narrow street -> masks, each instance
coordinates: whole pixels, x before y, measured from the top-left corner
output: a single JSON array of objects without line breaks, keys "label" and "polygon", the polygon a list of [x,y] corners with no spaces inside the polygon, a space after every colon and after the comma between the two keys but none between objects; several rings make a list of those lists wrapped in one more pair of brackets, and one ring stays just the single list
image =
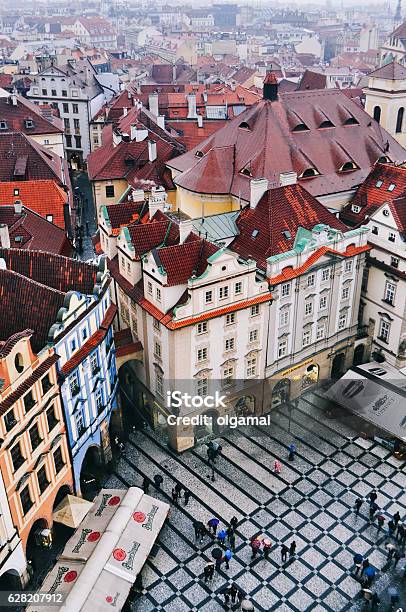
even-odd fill
[{"label": "narrow street", "polygon": [[[288,433],[288,412],[285,407],[272,413],[273,426],[271,430],[254,427],[241,431],[229,430],[221,441],[223,452],[216,464],[215,482],[211,481],[205,446],[177,455],[168,449],[164,440],[147,430],[131,434],[115,472],[105,483],[110,487],[141,486],[143,477],[163,476],[162,490],[149,489],[152,495],[171,502],[171,488],[178,482],[191,491],[189,505],[173,504],[169,520],[162,532],[158,546],[144,568],[142,576],[144,588],[133,609],[139,612],[184,612],[193,611],[216,612],[224,609],[223,589],[234,581],[252,600],[257,611],[360,611],[366,608],[360,596],[360,582],[351,575],[354,553],[361,553],[377,569],[377,576],[372,587],[381,597],[381,609],[387,609],[389,601],[388,586],[396,586],[406,596],[402,559],[396,568],[382,569],[386,561],[386,533],[377,534],[376,524],[368,521],[368,502],[364,502],[357,517],[352,507],[357,496],[364,498],[376,487],[378,494],[377,503],[387,519],[398,509],[403,517],[406,511],[406,497],[404,493],[404,464],[394,459],[385,448],[359,437],[356,432],[334,419],[322,421],[319,397],[308,393],[292,416],[291,434]],[[201,545],[196,545],[192,521],[196,519],[205,523],[213,516],[220,518],[220,526],[227,525],[234,514],[238,519],[236,548],[229,570],[225,569],[206,585],[202,578],[203,567],[211,558],[212,538],[206,537]],[[274,543],[268,561],[261,555],[251,561],[250,539],[256,534],[267,537]],[[280,548],[282,541],[288,544],[295,539],[297,555],[282,567]],[[287,448],[293,440],[297,446],[297,456],[293,462],[287,462]],[[278,477],[271,472],[276,457],[282,461],[282,472]]]},{"label": "narrow street", "polygon": [[97,223],[96,223],[92,188],[86,172],[73,172],[71,175],[72,184],[75,200],[79,202],[77,210],[77,221],[80,225],[83,231],[82,238],[82,251],[79,255],[81,260],[86,261],[94,257],[94,250],[91,237],[97,230]]}]

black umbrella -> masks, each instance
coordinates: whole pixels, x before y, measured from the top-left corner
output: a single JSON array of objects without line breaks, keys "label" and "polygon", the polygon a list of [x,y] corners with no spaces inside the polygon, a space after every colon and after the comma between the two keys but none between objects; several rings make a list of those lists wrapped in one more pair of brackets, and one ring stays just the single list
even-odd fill
[{"label": "black umbrella", "polygon": [[214,548],[211,553],[213,558],[217,560],[218,559],[220,559],[223,555],[223,551],[219,548]]}]

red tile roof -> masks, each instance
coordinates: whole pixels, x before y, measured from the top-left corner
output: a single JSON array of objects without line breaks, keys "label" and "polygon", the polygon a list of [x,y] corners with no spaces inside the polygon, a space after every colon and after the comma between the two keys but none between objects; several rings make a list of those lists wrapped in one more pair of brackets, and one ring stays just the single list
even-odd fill
[{"label": "red tile roof", "polygon": [[135,202],[129,201],[123,203],[108,205],[105,208],[111,226],[113,230],[126,226],[133,222],[139,220],[140,214],[143,216],[148,213],[149,208],[147,202]]},{"label": "red tile roof", "polygon": [[[352,200],[342,211],[340,215],[341,219],[346,223],[352,225],[358,225],[364,222],[367,216],[369,216],[381,206],[385,202],[397,198],[403,194],[406,188],[406,168],[385,163],[378,163],[374,167],[364,182],[358,189]],[[359,206],[361,209],[358,213],[354,213],[352,209],[354,205]],[[394,184],[394,188],[390,191],[387,189]]]},{"label": "red tile roof", "polygon": [[304,73],[299,85],[298,90],[312,90],[325,89],[327,81],[326,75],[318,72],[312,71],[308,69]]},{"label": "red tile roof", "polygon": [[[60,134],[64,131],[63,126],[63,122],[57,117],[50,115],[50,120],[46,119],[40,111],[39,107],[29,101],[21,96],[16,95],[16,105],[11,103],[11,95],[7,97],[0,97],[0,121],[6,121],[8,131],[13,132],[20,132],[29,135]],[[31,120],[30,124],[33,127],[29,127],[25,120]]]},{"label": "red tile roof", "polygon": [[194,275],[198,277],[204,272],[208,264],[207,259],[220,249],[204,239],[198,239],[196,235],[190,234],[186,241],[181,244],[158,249],[157,254],[164,270],[167,276],[167,285],[171,286],[185,284]]},{"label": "red tile roof", "polygon": [[111,304],[105,314],[99,328],[61,368],[61,372],[65,377],[76,368],[104,339],[112,324],[118,308],[113,304]]},{"label": "red tile roof", "polygon": [[21,213],[15,213],[14,206],[0,206],[0,224],[6,224],[9,229],[10,243],[12,247],[16,247],[20,249],[43,250],[55,254],[69,256],[73,255],[73,248],[71,244],[67,239],[65,231],[24,206]]},{"label": "red tile roof", "polygon": [[[65,228],[64,213],[64,205],[67,201],[67,193],[53,180],[28,180],[26,181],[20,181],[0,182],[0,207],[4,205],[12,205],[17,200],[21,200],[23,205],[37,213],[44,218],[50,214],[53,216],[53,223],[63,229]],[[14,195],[16,190],[18,190],[18,195]]]},{"label": "red tile roof", "polygon": [[390,36],[392,38],[399,39],[397,40],[402,40],[406,39],[406,22],[404,22],[396,28],[395,29]]},{"label": "red tile roof", "polygon": [[389,201],[389,206],[398,228],[401,233],[402,233],[404,238],[406,237],[406,195],[402,193],[402,196]]},{"label": "red tile roof", "polygon": [[179,135],[178,140],[185,145],[187,151],[188,151],[197,146],[201,142],[210,136],[226,124],[227,119],[221,120],[210,120],[204,119],[202,127],[199,127],[196,120],[191,121],[171,120],[167,121],[167,127],[175,130]]},{"label": "red tile roof", "polygon": [[154,221],[144,224],[132,224],[128,226],[128,232],[134,249],[133,253],[137,259],[154,248],[162,246],[171,246],[179,242],[179,226],[172,220],[167,219],[160,221]]},{"label": "red tile roof", "polygon": [[[242,169],[249,169],[253,178],[265,178],[278,185],[280,172],[295,171],[299,173],[314,167],[319,174],[311,178],[300,179],[307,190],[316,197],[353,189],[363,182],[379,157],[386,155],[394,161],[403,161],[406,157],[406,151],[375,121],[358,105],[338,90],[330,90],[291,92],[280,94],[277,101],[262,100],[231,121],[191,151],[168,162],[168,166],[179,171],[174,183],[186,189],[200,193],[229,193],[248,201],[250,192],[250,177],[242,173]],[[340,171],[339,152],[344,151],[349,159],[353,159],[358,169],[344,172]],[[317,123],[315,111],[317,107],[330,120],[334,127],[324,128]],[[353,118],[354,124],[346,125],[342,118],[342,111],[347,111]]]},{"label": "red tile roof", "polygon": [[384,79],[397,80],[406,80],[406,68],[397,62],[393,61],[369,73],[368,77],[380,78]]}]

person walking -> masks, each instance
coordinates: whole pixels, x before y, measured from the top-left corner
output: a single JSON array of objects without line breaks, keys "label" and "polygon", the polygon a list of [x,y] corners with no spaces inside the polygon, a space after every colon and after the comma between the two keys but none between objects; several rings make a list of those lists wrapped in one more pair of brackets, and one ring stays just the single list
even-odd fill
[{"label": "person walking", "polygon": [[163,477],[159,474],[157,474],[153,476],[154,483],[157,489],[160,489],[163,482]]},{"label": "person walking", "polygon": [[184,493],[184,506],[186,506],[188,505],[191,494],[189,490],[185,490]]},{"label": "person walking", "polygon": [[293,557],[295,555],[296,547],[296,542],[294,541],[292,541],[291,545],[290,543],[289,553],[290,557]]},{"label": "person walking", "polygon": [[207,524],[209,528],[209,532],[210,530],[215,538],[217,530],[219,523],[219,519],[218,519],[214,517],[210,519]]},{"label": "person walking", "polygon": [[388,565],[389,565],[394,555],[396,549],[395,545],[391,544],[388,544],[386,547],[388,551],[387,557],[387,561]]},{"label": "person walking", "polygon": [[231,527],[233,531],[235,531],[238,523],[238,520],[236,516],[233,516],[230,522],[230,527]]},{"label": "person walking", "polygon": [[259,551],[260,550],[261,542],[258,537],[254,537],[251,541],[251,545],[252,553],[251,559],[255,559],[255,558]]},{"label": "person walking", "polygon": [[172,493],[172,499],[174,503],[177,503],[179,494],[175,487],[173,487],[172,490],[171,495]]},{"label": "person walking", "polygon": [[402,530],[400,531],[399,538],[399,543],[401,547],[404,547],[406,539],[406,528],[403,524],[402,526]]},{"label": "person walking", "polygon": [[360,576],[362,577],[366,570],[370,565],[368,558],[367,558],[362,561],[362,566]]},{"label": "person walking", "polygon": [[284,544],[282,544],[281,547],[281,555],[282,563],[286,562],[288,553],[289,553],[289,548]]},{"label": "person walking", "polygon": [[291,443],[289,447],[289,452],[288,459],[289,461],[293,461],[295,457],[296,452],[296,448],[295,444]]},{"label": "person walking", "polygon": [[376,516],[377,520],[377,523],[378,529],[377,533],[379,533],[382,529],[384,525],[385,521],[384,515],[380,514]]},{"label": "person walking", "polygon": [[374,490],[370,492],[369,496],[370,504],[375,503],[377,498],[377,494],[375,490]]},{"label": "person walking", "polygon": [[222,529],[217,533],[217,537],[219,545],[223,548],[225,547],[226,533],[227,532],[223,529]]},{"label": "person walking", "polygon": [[354,571],[354,575],[357,575],[361,569],[362,568],[363,556],[358,553],[356,553],[353,558],[355,568]]},{"label": "person walking", "polygon": [[224,598],[224,605],[225,609],[229,609],[230,599],[230,595],[228,590],[226,590],[223,592]]},{"label": "person walking", "polygon": [[182,496],[183,487],[180,483],[176,483],[175,485],[175,489],[179,498]]},{"label": "person walking", "polygon": [[369,517],[370,521],[372,521],[374,517],[374,515],[377,511],[379,509],[378,505],[374,502],[371,502],[369,510]]},{"label": "person walking", "polygon": [[393,520],[396,526],[397,526],[400,521],[401,517],[399,511],[397,511],[393,516]]},{"label": "person walking", "polygon": [[376,609],[380,603],[381,600],[376,592],[374,592],[372,596],[371,601],[372,609]]},{"label": "person walking", "polygon": [[359,511],[361,507],[363,502],[361,498],[357,498],[354,503],[355,513],[357,516],[359,513]]},{"label": "person walking", "polygon": [[237,592],[237,597],[241,608],[241,604],[245,597],[245,593],[240,589],[238,589]]},{"label": "person walking", "polygon": [[265,559],[269,559],[269,557],[272,545],[271,541],[267,539],[263,540],[263,545],[264,557]]},{"label": "person walking", "polygon": [[398,550],[395,550],[393,555],[394,561],[394,567],[396,567],[400,559],[404,556],[402,552]]},{"label": "person walking", "polygon": [[194,519],[193,524],[195,535],[195,539],[198,539],[200,536],[201,538],[201,528],[203,527],[203,523],[200,521],[195,520]]},{"label": "person walking", "polygon": [[215,567],[213,562],[208,562],[204,568],[204,580],[206,583],[213,578],[214,573],[214,569]]},{"label": "person walking", "polygon": [[230,595],[232,604],[236,603],[237,600],[238,590],[234,582],[232,584],[229,590]]},{"label": "person walking", "polygon": [[231,549],[234,553],[235,549],[236,537],[234,532],[231,532],[229,536],[228,537],[228,542]]},{"label": "person walking", "polygon": [[404,527],[402,522],[399,522],[397,526],[396,536],[396,540],[401,541],[404,530]]},{"label": "person walking", "polygon": [[275,459],[274,464],[274,471],[276,474],[280,474],[281,472],[282,466],[281,462],[277,459]]},{"label": "person walking", "polygon": [[142,488],[144,493],[147,494],[150,486],[150,480],[145,476],[143,477]]},{"label": "person walking", "polygon": [[396,527],[395,523],[393,520],[389,520],[388,523],[388,537],[390,537],[394,534]]},{"label": "person walking", "polygon": [[226,569],[229,569],[229,563],[232,557],[232,553],[230,549],[226,549],[225,553],[224,554],[224,558]]},{"label": "person walking", "polygon": [[215,563],[215,567],[216,571],[220,572],[221,568],[221,565],[224,559],[222,558],[224,557],[218,557],[220,558],[216,558]]}]

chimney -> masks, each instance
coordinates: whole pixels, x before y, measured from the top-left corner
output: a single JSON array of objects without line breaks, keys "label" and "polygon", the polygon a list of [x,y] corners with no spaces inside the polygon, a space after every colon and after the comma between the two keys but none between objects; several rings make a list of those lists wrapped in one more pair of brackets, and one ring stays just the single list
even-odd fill
[{"label": "chimney", "polygon": [[10,102],[13,106],[17,106],[17,97],[16,90],[14,89],[10,96]]},{"label": "chimney", "polygon": [[148,140],[148,157],[150,162],[154,162],[156,160],[157,156],[157,147],[156,142],[152,140]]},{"label": "chimney", "polygon": [[154,93],[150,94],[148,100],[149,110],[156,118],[159,114],[159,98],[157,93]]},{"label": "chimney", "polygon": [[6,224],[0,224],[0,244],[2,248],[10,248],[11,245],[10,240],[8,225]]},{"label": "chimney", "polygon": [[197,119],[198,128],[202,128],[203,126],[203,116],[198,114]]},{"label": "chimney", "polygon": [[138,127],[137,125],[131,125],[131,132],[130,137],[132,142],[134,140],[137,142],[141,142],[145,140],[147,138],[148,134],[148,130],[142,127]]},{"label": "chimney", "polygon": [[258,179],[251,179],[250,184],[250,208],[254,209],[264,194],[268,189],[268,179],[262,178]]},{"label": "chimney", "polygon": [[179,242],[182,244],[193,230],[193,220],[191,219],[187,219],[189,220],[184,220],[180,221],[179,226]]},{"label": "chimney", "polygon": [[14,205],[15,214],[21,214],[22,212],[22,201],[20,200],[15,200]]},{"label": "chimney", "polygon": [[286,172],[280,173],[279,177],[280,181],[280,185],[283,187],[288,185],[292,185],[297,183],[297,173],[293,171],[290,171]]},{"label": "chimney", "polygon": [[196,94],[189,94],[187,95],[188,109],[188,113],[187,117],[188,119],[195,118],[197,117],[196,106]]},{"label": "chimney", "polygon": [[170,207],[167,203],[167,194],[164,187],[160,187],[153,187],[151,190],[151,194],[148,202],[149,212],[149,216],[151,220],[158,209],[162,212],[166,212]]},{"label": "chimney", "polygon": [[163,115],[158,115],[157,118],[157,124],[160,128],[164,130],[165,128],[165,116]]},{"label": "chimney", "polygon": [[264,80],[263,87],[263,99],[271,101],[276,101],[278,98],[278,84],[276,76],[273,72],[267,74]]},{"label": "chimney", "polygon": [[127,107],[123,107],[123,114],[124,118],[126,115],[127,117],[128,109]]}]

